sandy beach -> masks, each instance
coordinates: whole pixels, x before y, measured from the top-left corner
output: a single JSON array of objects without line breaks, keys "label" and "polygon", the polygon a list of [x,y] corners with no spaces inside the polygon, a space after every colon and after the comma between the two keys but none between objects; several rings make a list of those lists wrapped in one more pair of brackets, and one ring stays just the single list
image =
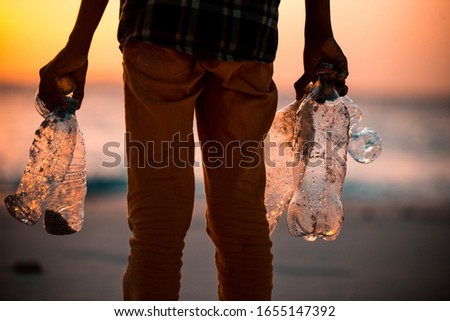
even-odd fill
[{"label": "sandy beach", "polygon": [[[448,204],[437,203],[389,202],[353,200],[344,198],[345,212],[345,222],[339,239],[334,242],[318,241],[311,243],[288,236],[284,215],[273,235],[274,271],[273,300],[450,300],[450,294],[450,233],[450,219],[446,211]],[[32,227],[20,223],[9,216],[2,201],[0,210],[0,300],[121,300],[121,277],[127,262],[129,233],[126,221],[125,191],[91,194],[86,200],[86,220],[82,231],[74,235],[61,237],[47,234],[40,223]],[[200,192],[196,200],[192,224],[186,242],[180,300],[216,300],[216,276],[213,256],[214,249],[204,230],[204,197]],[[1,199],[15,190],[13,186],[2,186],[0,194]]]}]

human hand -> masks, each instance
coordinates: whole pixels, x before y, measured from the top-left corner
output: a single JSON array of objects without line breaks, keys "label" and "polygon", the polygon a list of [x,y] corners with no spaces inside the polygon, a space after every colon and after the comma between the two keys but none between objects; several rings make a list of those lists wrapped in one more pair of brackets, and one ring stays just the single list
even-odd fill
[{"label": "human hand", "polygon": [[39,97],[44,103],[46,107],[49,111],[53,111],[58,105],[65,109],[68,108],[68,103],[62,98],[68,93],[64,93],[58,86],[58,81],[64,76],[69,76],[75,81],[75,87],[72,98],[78,100],[77,109],[79,109],[84,96],[84,88],[88,64],[87,55],[70,49],[69,47],[66,47],[60,51],[57,56],[46,65],[40,69]]},{"label": "human hand", "polygon": [[335,87],[340,96],[344,96],[348,93],[348,88],[345,84],[345,81],[349,73],[348,72],[347,59],[339,46],[332,36],[320,41],[306,41],[305,44],[303,56],[304,68],[304,74],[295,82],[294,86],[296,93],[296,99],[298,100],[302,98],[305,93],[305,89],[310,82],[315,81],[317,77],[316,74],[322,63],[332,63],[336,72],[336,77],[334,80]]}]

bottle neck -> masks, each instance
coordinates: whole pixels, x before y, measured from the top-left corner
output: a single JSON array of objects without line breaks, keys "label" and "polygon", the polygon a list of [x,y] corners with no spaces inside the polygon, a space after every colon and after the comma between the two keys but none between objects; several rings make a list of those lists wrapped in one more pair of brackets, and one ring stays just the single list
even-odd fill
[{"label": "bottle neck", "polygon": [[334,82],[333,71],[324,70],[319,72],[317,81],[315,87],[317,90],[316,96],[314,100],[319,103],[332,102],[339,98],[339,96],[334,86]]}]

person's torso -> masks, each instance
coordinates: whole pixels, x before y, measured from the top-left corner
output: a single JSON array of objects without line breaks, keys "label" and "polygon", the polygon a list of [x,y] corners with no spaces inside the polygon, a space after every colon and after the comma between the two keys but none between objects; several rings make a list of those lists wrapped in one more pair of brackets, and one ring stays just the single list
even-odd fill
[{"label": "person's torso", "polygon": [[270,62],[274,61],[277,45],[278,0],[159,0],[121,0],[120,19],[118,34],[119,41],[122,47],[130,40],[147,42],[171,48],[184,53],[201,57],[232,61],[237,60],[244,60]]}]

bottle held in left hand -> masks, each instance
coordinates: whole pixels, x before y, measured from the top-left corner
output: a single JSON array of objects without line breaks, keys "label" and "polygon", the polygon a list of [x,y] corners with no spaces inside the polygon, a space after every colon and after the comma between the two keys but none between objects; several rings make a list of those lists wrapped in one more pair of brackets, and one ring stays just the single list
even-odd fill
[{"label": "bottle held in left hand", "polygon": [[[84,141],[75,116],[76,102],[72,99],[70,94],[65,98],[69,103],[69,108],[65,110],[59,107],[50,113],[40,99],[37,93],[35,100],[37,112],[45,118],[36,132],[34,140],[30,149],[28,162],[15,195],[8,195],[5,199],[6,207],[11,215],[21,222],[30,225],[37,223],[45,213],[44,226],[49,233],[61,235],[70,234],[80,230],[84,215],[84,200],[86,192],[85,152]],[[69,80],[64,80],[65,86],[73,82]],[[61,88],[61,91],[68,92],[69,88]]]}]

